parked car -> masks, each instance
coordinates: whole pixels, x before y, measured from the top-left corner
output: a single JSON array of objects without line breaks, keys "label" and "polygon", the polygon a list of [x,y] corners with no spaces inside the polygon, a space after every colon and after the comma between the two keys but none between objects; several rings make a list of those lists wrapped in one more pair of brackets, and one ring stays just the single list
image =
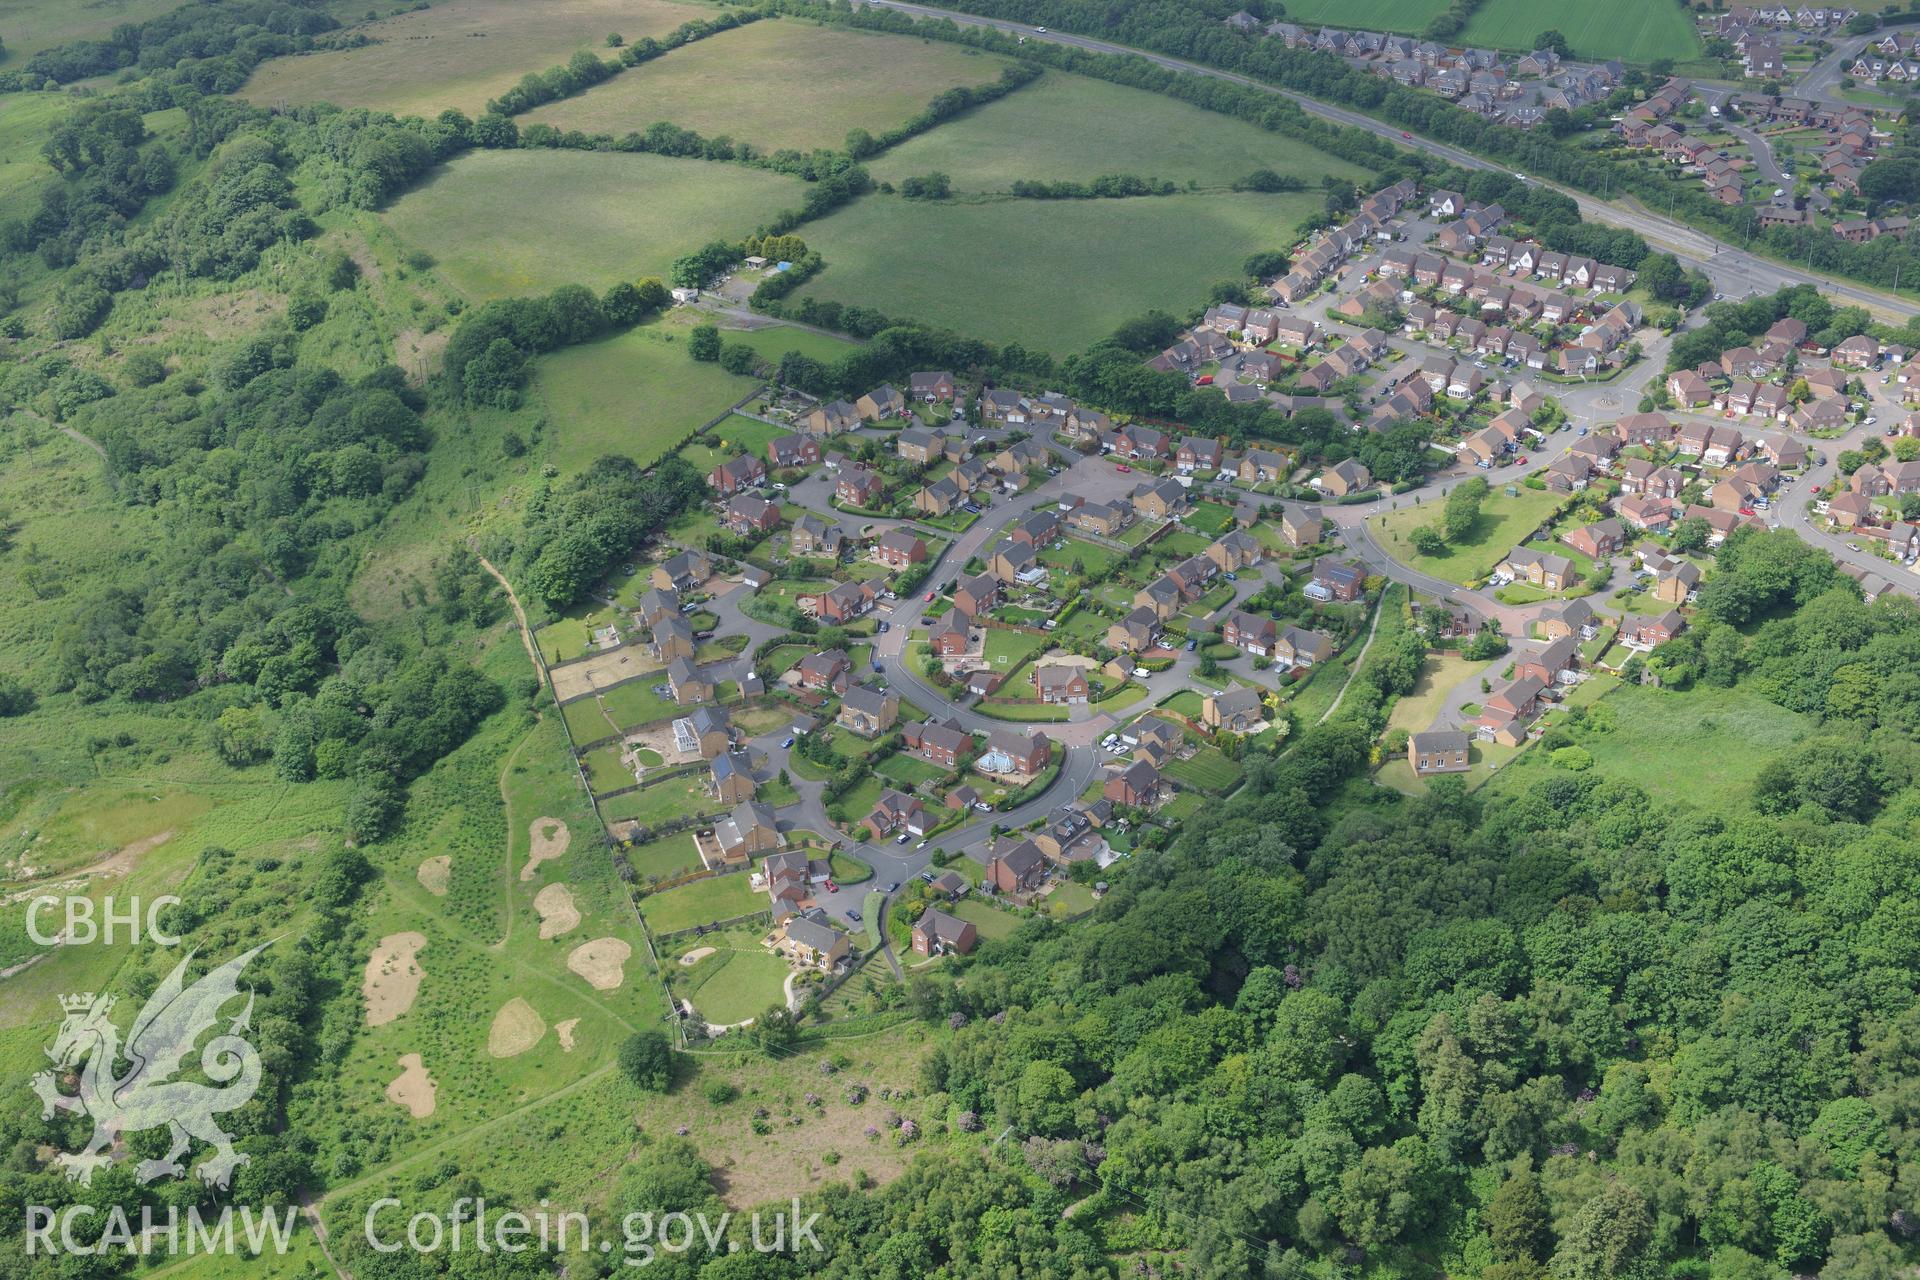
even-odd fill
[{"label": "parked car", "polygon": [[1185,648],[1187,652],[1194,652],[1197,647],[1197,639],[1191,638],[1186,641]]},{"label": "parked car", "polygon": [[850,909],[846,913],[849,920],[856,923],[859,923],[864,919],[858,910]]},{"label": "parked car", "polygon": [[882,620],[877,623],[876,630],[878,634],[886,634],[890,629],[890,622]]},{"label": "parked car", "polygon": [[784,748],[790,748],[794,745],[795,739],[793,736],[789,736],[783,741],[782,746]]},{"label": "parked car", "polygon": [[896,838],[895,843],[898,845],[906,845],[912,838],[910,833],[903,832]]}]

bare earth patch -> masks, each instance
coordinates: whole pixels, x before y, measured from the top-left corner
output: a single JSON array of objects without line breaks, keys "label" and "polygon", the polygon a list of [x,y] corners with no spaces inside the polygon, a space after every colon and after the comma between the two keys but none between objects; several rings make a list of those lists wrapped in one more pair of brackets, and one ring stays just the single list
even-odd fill
[{"label": "bare earth patch", "polygon": [[406,1054],[397,1059],[403,1073],[388,1085],[386,1095],[390,1101],[406,1108],[414,1119],[423,1119],[432,1115],[436,1108],[437,1085],[427,1072],[419,1054]]},{"label": "bare earth patch", "polygon": [[449,891],[451,862],[451,855],[440,855],[423,860],[417,870],[417,877],[422,886],[430,893],[437,897],[445,897]]},{"label": "bare earth patch", "polygon": [[541,863],[559,858],[566,852],[570,842],[570,831],[563,821],[546,816],[534,820],[530,826],[530,856],[519,877],[522,882],[532,882]]},{"label": "bare earth patch", "polygon": [[410,1009],[415,1000],[424,974],[414,958],[427,944],[426,936],[417,932],[404,932],[383,937],[370,956],[363,979],[363,994],[366,1004],[366,1026],[379,1026],[393,1021]]},{"label": "bare earth patch", "polygon": [[451,335],[450,329],[423,334],[419,329],[405,329],[395,335],[396,362],[405,372],[409,382],[416,386],[423,386],[431,375],[439,370],[445,350]]},{"label": "bare earth patch", "polygon": [[575,1047],[575,1030],[580,1020],[579,1018],[570,1018],[555,1024],[555,1029],[563,1052],[571,1053]]},{"label": "bare earth patch", "polygon": [[715,953],[717,948],[706,946],[692,949],[680,957],[679,963],[684,966],[690,967],[696,964],[701,960]]},{"label": "bare earth patch", "polygon": [[543,940],[561,936],[578,927],[582,918],[573,901],[570,889],[563,883],[556,883],[544,887],[535,898],[534,906],[541,919],[539,935]]},{"label": "bare earth patch", "polygon": [[546,1024],[539,1014],[523,999],[516,997],[500,1009],[494,1019],[488,1034],[488,1051],[490,1056],[497,1059],[515,1057],[533,1048],[545,1034]]},{"label": "bare earth patch", "polygon": [[611,990],[620,987],[624,980],[623,965],[632,953],[631,945],[622,940],[610,937],[592,940],[575,949],[568,957],[567,964],[569,969],[583,978],[596,990]]},{"label": "bare earth patch", "polygon": [[563,703],[609,688],[640,675],[664,670],[664,665],[652,658],[644,646],[625,644],[616,648],[599,652],[550,669],[556,699]]}]

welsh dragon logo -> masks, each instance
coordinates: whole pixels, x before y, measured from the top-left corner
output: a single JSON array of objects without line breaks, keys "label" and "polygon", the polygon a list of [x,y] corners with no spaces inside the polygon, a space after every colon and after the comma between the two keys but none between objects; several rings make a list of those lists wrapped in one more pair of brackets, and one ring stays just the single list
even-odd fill
[{"label": "welsh dragon logo", "polygon": [[[48,1052],[56,1068],[36,1074],[31,1084],[43,1103],[43,1120],[59,1111],[78,1111],[92,1118],[95,1131],[79,1153],[60,1152],[55,1161],[71,1179],[88,1185],[95,1170],[112,1161],[107,1151],[121,1135],[165,1127],[171,1130],[171,1147],[164,1158],[141,1161],[136,1172],[141,1185],[185,1172],[181,1159],[196,1138],[215,1150],[197,1169],[203,1182],[225,1190],[235,1169],[251,1159],[233,1149],[232,1137],[215,1122],[214,1115],[242,1107],[254,1096],[263,1074],[257,1051],[239,1033],[249,1029],[254,999],[249,991],[245,1008],[199,1051],[200,1070],[223,1088],[178,1078],[201,1035],[218,1024],[223,1005],[239,996],[238,976],[267,944],[261,944],[185,987],[183,978],[193,955],[189,953],[150,997],[129,1030],[123,1053],[119,1033],[109,1018],[115,997],[90,993],[60,997],[65,1017],[54,1045]],[[57,1074],[79,1070],[78,1096],[60,1093]],[[114,1075],[123,1056],[129,1066],[123,1075]]]}]

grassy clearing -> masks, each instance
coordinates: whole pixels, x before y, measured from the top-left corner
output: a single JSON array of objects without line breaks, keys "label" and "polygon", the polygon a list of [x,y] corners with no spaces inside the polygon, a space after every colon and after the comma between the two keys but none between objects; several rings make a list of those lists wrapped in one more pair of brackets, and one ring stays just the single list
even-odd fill
[{"label": "grassy clearing", "polygon": [[[727,373],[716,364],[692,361],[672,327],[655,322],[597,342],[563,349],[540,359],[531,394],[546,408],[550,427],[541,440],[546,459],[566,474],[579,470],[605,454],[627,455],[644,467],[659,461],[704,423],[755,388],[755,380]],[[745,423],[777,435],[777,429],[743,419]]]},{"label": "grassy clearing", "polygon": [[877,135],[909,119],[948,88],[992,82],[1005,64],[1000,58],[945,43],[843,29],[830,30],[797,21],[765,20],[686,46],[647,66],[610,79],[581,95],[536,109],[526,120],[617,137],[664,120],[711,137],[726,135],[764,150],[841,148],[849,131],[859,127]]},{"label": "grassy clearing", "polygon": [[1435,504],[1405,507],[1370,518],[1369,523],[1377,541],[1395,559],[1423,573],[1461,584],[1485,577],[1500,560],[1536,528],[1564,499],[1561,495],[1519,487],[1518,497],[1508,497],[1502,489],[1488,493],[1470,539],[1446,546],[1438,556],[1418,555],[1405,539],[1413,528],[1437,523],[1440,512]]},{"label": "grassy clearing", "polygon": [[[261,105],[325,103],[428,116],[450,106],[476,116],[489,98],[509,88],[524,75],[564,63],[577,50],[590,49],[605,58],[604,37],[616,30],[630,42],[649,35],[659,36],[690,20],[711,16],[706,7],[658,0],[441,0],[430,7],[357,27],[375,43],[365,47],[275,59],[260,65],[239,92],[241,97]],[[172,8],[163,0],[155,7]]]},{"label": "grassy clearing", "polygon": [[1539,33],[1557,29],[1567,37],[1576,57],[1587,60],[1617,59],[1643,63],[1660,58],[1687,59],[1700,53],[1700,43],[1685,10],[1674,0],[1617,0],[1602,6],[1572,0],[1485,0],[1458,38],[1464,44],[1519,50],[1535,48]]},{"label": "grassy clearing", "polygon": [[831,264],[808,289],[809,295],[923,320],[967,334],[1064,354],[1084,348],[1123,321],[1152,307],[1178,311],[1203,302],[1209,280],[1238,276],[1248,254],[1289,244],[1291,228],[1322,203],[1317,194],[1193,195],[1109,200],[920,204],[889,196],[866,197],[807,228],[807,240]]},{"label": "grassy clearing", "polygon": [[875,178],[893,181],[934,171],[948,173],[959,192],[1005,191],[1014,180],[1090,180],[1103,174],[1121,173],[1221,188],[1260,168],[1270,168],[1316,187],[1328,173],[1359,180],[1365,171],[1334,156],[1244,122],[1151,92],[1051,71],[1039,81],[1003,99],[913,139],[875,159]]},{"label": "grassy clearing", "polygon": [[[1575,731],[1578,742],[1593,754],[1596,771],[1640,787],[1656,798],[1729,813],[1746,805],[1749,788],[1763,765],[1813,727],[1810,720],[1740,688],[1724,690],[1701,686],[1679,693],[1642,686],[1619,686],[1597,704],[1614,717],[1617,726],[1609,732]],[[1501,774],[1500,790],[1523,789],[1538,781],[1550,767],[1544,753],[1530,752]]]},{"label": "grassy clearing", "polygon": [[[38,206],[37,194],[41,183],[53,174],[41,151],[48,129],[70,109],[73,101],[62,93],[22,93],[0,98],[0,216],[15,218],[30,216]],[[12,29],[4,31],[11,52]]]},{"label": "grassy clearing", "polygon": [[515,150],[470,152],[438,170],[388,210],[384,218],[403,244],[433,255],[446,281],[475,300],[545,291],[564,283],[581,283],[600,291],[619,281],[666,275],[672,259],[719,235],[744,235],[801,200],[801,181],[744,166],[637,154]]}]

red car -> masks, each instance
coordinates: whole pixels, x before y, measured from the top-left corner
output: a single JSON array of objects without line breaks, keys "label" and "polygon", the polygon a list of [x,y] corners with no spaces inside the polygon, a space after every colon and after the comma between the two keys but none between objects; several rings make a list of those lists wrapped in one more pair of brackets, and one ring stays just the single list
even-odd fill
[{"label": "red car", "polygon": [[936,598],[936,592],[927,592],[925,598],[925,602],[932,603]]},{"label": "red car", "polygon": [[1516,465],[1525,466],[1529,464],[1529,458],[1523,454],[1516,459]]},{"label": "red car", "polygon": [[1412,136],[1410,132],[1401,131],[1401,138],[1411,140]]},{"label": "red car", "polygon": [[1131,467],[1125,464],[1116,464],[1116,471],[1123,473],[1131,473]]},{"label": "red car", "polygon": [[1195,380],[1197,386],[1211,386],[1214,382],[1214,375],[1208,374],[1201,375]]}]

